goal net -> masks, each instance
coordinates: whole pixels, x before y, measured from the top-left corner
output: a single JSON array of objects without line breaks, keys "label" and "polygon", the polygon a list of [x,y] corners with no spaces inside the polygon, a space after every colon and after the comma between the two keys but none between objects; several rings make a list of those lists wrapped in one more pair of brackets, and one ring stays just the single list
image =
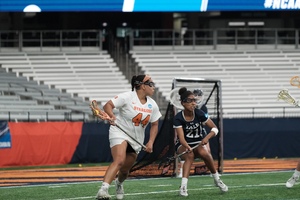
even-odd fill
[{"label": "goal net", "polygon": [[[161,124],[157,137],[153,146],[153,153],[149,154],[143,152],[139,155],[138,160],[131,170],[130,176],[139,176],[143,177],[152,176],[176,176],[178,173],[178,161],[176,158],[171,165],[166,168],[160,166],[161,163],[168,158],[175,156],[175,133],[173,127],[173,119],[176,113],[180,111],[182,107],[179,100],[179,96],[178,92],[179,88],[184,87],[193,92],[195,90],[200,90],[203,92],[201,105],[199,105],[199,108],[204,105],[207,107],[208,114],[217,126],[220,133],[209,141],[211,152],[214,159],[216,167],[219,173],[223,173],[223,119],[222,115],[221,82],[220,80],[211,80],[199,78],[174,78],[170,91],[170,95],[166,98],[169,102],[167,110],[163,121]],[[191,170],[191,176],[193,173],[197,174],[196,166],[205,166],[201,159],[196,159]]]}]

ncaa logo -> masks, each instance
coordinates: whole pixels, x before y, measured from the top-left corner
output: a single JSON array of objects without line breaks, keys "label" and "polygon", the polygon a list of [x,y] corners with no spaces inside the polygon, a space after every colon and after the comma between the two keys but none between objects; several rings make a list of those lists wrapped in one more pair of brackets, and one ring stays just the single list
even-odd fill
[{"label": "ncaa logo", "polygon": [[148,104],[148,108],[151,109],[152,108],[152,104]]}]

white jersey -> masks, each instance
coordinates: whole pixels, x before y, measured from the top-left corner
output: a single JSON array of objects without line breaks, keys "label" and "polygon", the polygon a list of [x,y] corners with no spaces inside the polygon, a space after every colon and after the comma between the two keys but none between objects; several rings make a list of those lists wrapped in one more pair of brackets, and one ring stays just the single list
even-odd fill
[{"label": "white jersey", "polygon": [[[116,109],[119,109],[119,113],[116,117],[116,123],[123,129],[124,129],[126,133],[137,139],[140,143],[144,143],[145,133],[145,129],[149,123],[155,122],[162,116],[156,103],[151,97],[147,97],[147,102],[144,104],[141,103],[137,95],[136,91],[129,92],[125,92],[120,94],[116,96],[111,100],[114,105]],[[115,126],[110,126],[109,135],[109,139],[123,139],[129,142],[129,143],[136,152],[140,151],[142,147],[125,134]]]}]

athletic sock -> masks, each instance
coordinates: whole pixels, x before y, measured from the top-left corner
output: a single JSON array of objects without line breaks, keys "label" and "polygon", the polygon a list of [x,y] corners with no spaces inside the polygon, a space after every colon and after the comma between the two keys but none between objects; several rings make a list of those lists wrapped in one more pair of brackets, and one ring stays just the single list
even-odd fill
[{"label": "athletic sock", "polygon": [[118,178],[116,178],[115,182],[116,180],[116,184],[120,185],[124,182],[120,182]]},{"label": "athletic sock", "polygon": [[216,173],[212,174],[214,173],[211,174],[215,180],[218,180],[219,179],[219,175],[217,171]]},{"label": "athletic sock", "polygon": [[182,178],[181,185],[182,186],[187,186],[188,180],[188,178]]},{"label": "athletic sock", "polygon": [[103,182],[101,188],[109,188],[110,186],[111,185],[105,182]]},{"label": "athletic sock", "polygon": [[299,171],[295,169],[294,175],[296,176],[300,176],[300,171]]}]

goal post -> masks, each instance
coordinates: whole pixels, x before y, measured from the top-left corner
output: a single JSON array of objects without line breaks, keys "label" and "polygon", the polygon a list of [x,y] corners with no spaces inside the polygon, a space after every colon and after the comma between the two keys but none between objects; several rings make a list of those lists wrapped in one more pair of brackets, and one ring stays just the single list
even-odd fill
[{"label": "goal post", "polygon": [[[217,160],[217,170],[219,173],[223,173],[223,126],[222,107],[221,80],[211,80],[199,78],[174,78],[172,84],[170,87],[170,92],[166,100],[169,101],[164,118],[160,126],[158,133],[153,145],[153,152],[149,154],[142,151],[139,155],[137,161],[131,169],[130,172],[130,176],[139,177],[175,176],[178,176],[178,164],[176,159],[167,167],[160,167],[167,160],[175,155],[175,131],[173,127],[173,123],[174,117],[179,110],[180,105],[178,90],[175,93],[174,90],[185,86],[188,90],[201,89],[203,92],[204,101],[203,102],[207,107],[209,116],[215,123],[219,130],[218,136],[210,139],[209,143],[211,148],[211,152],[215,163]],[[171,95],[173,100],[172,92],[178,99],[177,104],[170,100]],[[149,127],[147,127],[148,131],[146,131],[146,142],[149,132]]]},{"label": "goal post", "polygon": [[[174,77],[172,85],[172,90],[182,88],[180,87],[185,87],[192,92],[197,89],[201,89],[203,92],[203,104],[207,106],[209,116],[214,122],[218,128],[219,132],[215,139],[213,138],[210,140],[213,142],[210,142],[212,154],[214,158],[217,162],[217,169],[219,173],[223,173],[223,126],[222,103],[222,89],[221,80],[206,79],[200,78],[190,78]],[[179,110],[174,104],[174,110],[175,115]],[[179,94],[178,97],[179,99]]]}]

